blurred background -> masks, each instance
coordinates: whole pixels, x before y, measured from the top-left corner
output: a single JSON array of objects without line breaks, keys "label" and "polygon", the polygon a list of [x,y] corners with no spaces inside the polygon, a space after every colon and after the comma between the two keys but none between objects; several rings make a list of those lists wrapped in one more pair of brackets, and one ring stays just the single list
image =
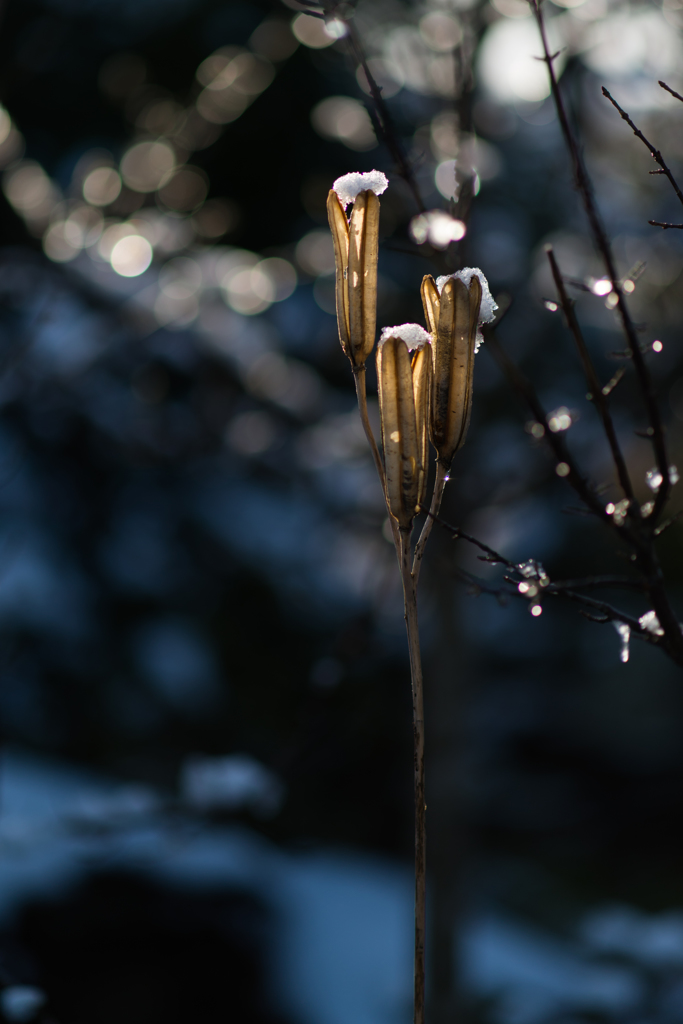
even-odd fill
[{"label": "blurred background", "polygon": [[[571,180],[532,18],[525,0],[359,0],[324,21],[272,0],[4,0],[0,40],[0,1020],[85,1024],[238,1021],[249,1024],[405,1024],[412,1019],[412,736],[409,682],[398,576],[379,489],[357,415],[350,369],[336,338],[332,248],[325,215],[326,192],[339,174],[378,168],[391,180],[382,201],[379,326],[422,319],[418,287],[423,274],[479,265],[496,295],[513,300],[498,339],[533,381],[589,475],[609,487],[614,476],[570,339],[558,312],[542,246],[552,241],[563,272],[575,281],[578,314],[604,380],[614,375],[624,346]],[[657,651],[637,642],[625,664],[616,632],[550,600],[532,617],[529,604],[473,595],[456,578],[460,567],[497,586],[501,573],[435,529],[420,585],[426,671],[430,893],[430,1024],[662,1024],[683,1020],[683,696],[681,673]],[[676,169],[683,156],[683,106],[656,84],[683,89],[682,1],[557,0],[544,6],[563,86],[642,333],[667,419],[673,461],[683,468],[682,238],[646,222],[683,220],[667,181],[649,175],[652,159],[599,92],[604,83]],[[570,512],[577,502],[485,345],[476,359],[474,412],[468,442],[456,458],[443,514],[515,560],[540,559],[552,579],[623,570],[623,555],[597,524]],[[465,237],[452,243],[452,221],[416,220],[417,200],[372,128],[367,81],[350,52],[344,17],[350,17],[383,93],[424,207],[470,219]],[[616,419],[643,502],[653,460],[636,391],[628,373],[618,391]],[[674,600],[683,580],[680,525],[662,537],[662,554]]]}]

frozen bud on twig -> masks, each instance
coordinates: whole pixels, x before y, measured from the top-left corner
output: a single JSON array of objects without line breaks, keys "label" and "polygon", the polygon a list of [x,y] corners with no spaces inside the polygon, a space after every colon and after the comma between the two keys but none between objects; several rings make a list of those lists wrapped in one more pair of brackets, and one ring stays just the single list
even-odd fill
[{"label": "frozen bud on twig", "polygon": [[384,330],[377,354],[377,370],[382,438],[384,453],[387,500],[391,514],[403,530],[409,530],[426,491],[427,426],[432,368],[430,347],[424,343],[418,348],[411,361],[408,345],[399,332],[418,325],[404,325],[400,328]]},{"label": "frozen bud on twig", "polygon": [[467,281],[457,275],[441,278],[435,283],[431,276],[425,276],[421,288],[426,321],[432,334],[433,344],[434,368],[430,417],[430,435],[440,463],[447,471],[454,455],[464,442],[468,427],[471,410],[474,356],[477,348],[477,331],[481,319],[482,287],[480,271],[470,273],[469,269],[459,274],[470,274]]},{"label": "frozen bud on twig", "polygon": [[[336,275],[336,307],[340,342],[355,369],[363,367],[374,345],[376,324],[377,272],[379,217],[379,201],[376,194],[385,190],[388,182],[382,173],[374,171],[366,174],[356,173],[347,175],[337,180],[333,189],[329,192],[327,204],[328,216],[334,243]],[[349,221],[346,217],[345,207],[350,202],[354,203]]]}]

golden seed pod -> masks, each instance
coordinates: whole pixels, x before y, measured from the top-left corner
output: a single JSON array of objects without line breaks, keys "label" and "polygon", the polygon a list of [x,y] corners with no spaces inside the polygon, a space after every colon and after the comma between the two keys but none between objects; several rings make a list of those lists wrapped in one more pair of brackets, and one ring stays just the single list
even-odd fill
[{"label": "golden seed pod", "polygon": [[424,277],[421,290],[426,320],[432,332],[434,363],[430,417],[430,437],[440,464],[448,470],[456,451],[463,445],[467,433],[471,412],[474,356],[482,293],[482,287],[478,277],[473,275],[468,288],[459,278],[448,278],[440,294],[431,276]]},{"label": "golden seed pod", "polygon": [[411,367],[412,374],[419,458],[418,507],[425,503],[428,480],[429,436],[429,416],[431,400],[433,373],[432,353],[430,344],[426,344],[421,348],[417,349],[413,355]]},{"label": "golden seed pod", "polygon": [[385,467],[386,493],[389,510],[401,529],[408,531],[425,495],[427,468],[427,422],[429,403],[429,387],[431,380],[431,356],[426,347],[416,352],[412,360],[406,343],[400,337],[390,336],[381,342],[376,355],[382,439]]},{"label": "golden seed pod", "polygon": [[379,219],[380,204],[377,195],[371,191],[362,191],[356,199],[348,223],[343,206],[334,190],[330,190],[327,202],[328,217],[334,243],[336,275],[336,303],[339,337],[344,351],[355,368],[363,367],[374,346],[376,329],[377,275]]}]

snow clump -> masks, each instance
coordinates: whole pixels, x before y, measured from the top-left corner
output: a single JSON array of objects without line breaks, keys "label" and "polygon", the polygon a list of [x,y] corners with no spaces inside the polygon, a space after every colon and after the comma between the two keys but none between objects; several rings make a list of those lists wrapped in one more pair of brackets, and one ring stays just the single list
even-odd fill
[{"label": "snow clump", "polygon": [[383,328],[379,342],[380,346],[386,340],[391,337],[395,337],[404,341],[410,351],[422,348],[427,343],[431,340],[428,332],[419,325],[413,323]]},{"label": "snow clump", "polygon": [[385,174],[381,171],[373,170],[369,172],[351,172],[335,180],[333,187],[342,205],[346,208],[349,204],[354,202],[360,192],[370,190],[379,196],[387,189],[389,183]]},{"label": "snow clump", "polygon": [[482,288],[482,295],[479,320],[480,324],[492,322],[495,318],[495,312],[498,308],[491,294],[487,279],[479,268],[465,268],[453,274],[438,277],[436,281],[437,288],[440,294],[446,282],[451,278],[462,280],[468,289],[472,278],[475,274],[479,278]]}]

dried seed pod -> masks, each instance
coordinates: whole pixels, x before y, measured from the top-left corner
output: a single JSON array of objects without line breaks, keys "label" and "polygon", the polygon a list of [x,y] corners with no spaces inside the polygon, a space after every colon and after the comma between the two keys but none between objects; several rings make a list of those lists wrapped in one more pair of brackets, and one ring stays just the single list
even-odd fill
[{"label": "dried seed pod", "polygon": [[430,418],[430,437],[441,465],[448,469],[456,452],[464,443],[471,413],[473,370],[482,295],[482,285],[479,277],[473,274],[468,288],[461,279],[451,277],[446,280],[440,294],[432,278],[428,277],[423,280],[422,293],[426,319],[432,328],[434,364]]},{"label": "dried seed pod", "polygon": [[340,342],[345,353],[353,363],[350,340],[347,278],[349,255],[349,227],[345,212],[334,190],[329,190],[327,205],[328,218],[334,244],[336,277],[335,288],[337,322]]},{"label": "dried seed pod", "polygon": [[440,297],[438,289],[431,275],[427,275],[423,279],[421,286],[421,292],[426,324],[431,335],[435,337],[437,328],[440,304]]},{"label": "dried seed pod", "polygon": [[431,344],[427,344],[415,351],[411,364],[419,457],[420,461],[418,491],[418,507],[425,503],[428,478],[429,439],[429,416],[431,400],[433,369]]},{"label": "dried seed pod", "polygon": [[349,223],[335,190],[330,190],[327,203],[328,217],[334,241],[336,276],[336,304],[340,342],[355,369],[364,365],[374,346],[376,326],[378,239],[379,229],[379,199],[372,189],[360,192],[355,200]]},{"label": "dried seed pod", "polygon": [[429,386],[431,378],[431,355],[426,346],[417,351],[412,361],[407,344],[401,337],[384,332],[376,357],[382,437],[385,464],[386,494],[390,512],[403,530],[409,530],[426,488],[427,419],[429,404]]}]

